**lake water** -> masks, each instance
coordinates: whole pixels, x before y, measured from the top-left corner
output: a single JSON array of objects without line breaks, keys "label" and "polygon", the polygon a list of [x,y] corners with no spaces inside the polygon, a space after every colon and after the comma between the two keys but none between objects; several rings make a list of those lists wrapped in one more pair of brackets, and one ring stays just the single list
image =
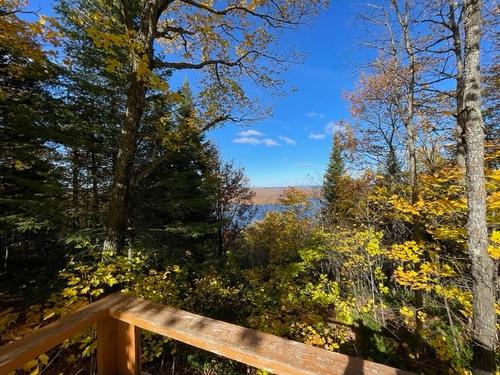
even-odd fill
[{"label": "lake water", "polygon": [[[256,213],[253,219],[255,221],[262,220],[268,212],[274,211],[281,212],[285,211],[286,207],[280,204],[258,204],[260,205],[255,205],[256,209]],[[318,214],[320,207],[320,200],[315,198],[310,200],[310,206],[306,212],[306,217],[312,217]]]}]

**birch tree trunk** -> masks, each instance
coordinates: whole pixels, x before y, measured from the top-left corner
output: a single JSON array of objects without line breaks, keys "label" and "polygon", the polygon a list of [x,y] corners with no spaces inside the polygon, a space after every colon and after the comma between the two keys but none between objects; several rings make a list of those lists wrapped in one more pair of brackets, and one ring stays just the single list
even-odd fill
[{"label": "birch tree trunk", "polygon": [[417,177],[417,166],[416,147],[417,133],[414,122],[415,110],[416,69],[416,61],[415,52],[409,28],[410,26],[409,1],[404,1],[404,12],[401,11],[397,0],[391,0],[402,32],[404,49],[408,59],[408,75],[406,99],[406,113],[402,114],[404,124],[406,131],[406,143],[409,160],[409,165],[410,183],[412,191],[412,202],[416,201],[418,196]]},{"label": "birch tree trunk", "polygon": [[480,62],[481,16],[482,0],[466,0],[464,16],[465,34],[464,79],[465,83],[463,116],[465,127],[466,153],[466,187],[468,202],[468,245],[471,262],[471,269],[473,284],[473,371],[475,375],[495,374],[496,323],[495,304],[495,270],[494,263],[487,250],[488,244],[488,235],[486,219],[486,195],[484,171],[484,131],[481,110]]},{"label": "birch tree trunk", "polygon": [[[115,165],[113,182],[106,235],[104,243],[103,250],[114,254],[122,252],[124,247],[129,213],[129,201],[132,187],[131,182],[133,175],[137,133],[145,105],[146,85],[147,78],[142,72],[144,63],[150,68],[153,51],[153,43],[156,32],[160,9],[160,0],[145,0],[141,14],[141,20],[140,27],[137,33],[136,42],[138,47],[130,51],[131,69],[128,88],[124,123],[120,135],[117,159]],[[126,19],[127,27],[131,28],[131,20]],[[127,9],[124,9],[124,15],[128,14]]]}]

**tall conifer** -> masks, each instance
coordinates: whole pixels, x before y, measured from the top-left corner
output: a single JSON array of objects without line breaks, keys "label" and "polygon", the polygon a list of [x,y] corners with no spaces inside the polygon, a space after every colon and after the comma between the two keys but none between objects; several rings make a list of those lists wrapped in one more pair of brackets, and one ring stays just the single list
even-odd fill
[{"label": "tall conifer", "polygon": [[322,190],[323,200],[323,215],[327,217],[332,217],[339,204],[339,200],[341,196],[342,182],[345,172],[345,167],[342,152],[342,147],[340,137],[338,133],[334,133],[332,147],[329,159],[329,163],[324,177]]}]

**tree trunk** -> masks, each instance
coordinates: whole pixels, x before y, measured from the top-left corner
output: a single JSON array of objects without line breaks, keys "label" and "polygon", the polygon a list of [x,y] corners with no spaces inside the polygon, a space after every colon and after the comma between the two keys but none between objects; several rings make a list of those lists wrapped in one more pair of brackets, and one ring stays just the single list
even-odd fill
[{"label": "tree trunk", "polygon": [[456,70],[457,70],[455,78],[456,84],[456,90],[455,94],[456,102],[456,129],[455,133],[456,139],[456,164],[459,169],[465,170],[466,164],[465,155],[466,151],[465,146],[465,128],[463,115],[464,95],[463,57],[461,36],[459,24],[456,22],[455,15],[457,7],[456,0],[449,0],[449,21],[453,39],[453,50],[456,62]]},{"label": "tree trunk", "polygon": [[[410,33],[410,5],[408,0],[404,1],[404,12],[401,11],[397,0],[391,0],[401,28],[405,52],[408,58],[408,85],[406,114],[403,113],[403,119],[406,132],[406,143],[409,160],[409,169],[411,192],[411,201],[414,205],[418,199],[417,157],[416,142],[417,144],[417,130],[414,123],[415,109],[416,73],[417,66],[414,47]],[[418,312],[422,310],[424,306],[424,296],[422,290],[415,290],[415,305],[418,313],[415,315],[416,323],[416,331],[420,333],[423,327],[423,323]],[[421,223],[413,222],[413,237],[418,243],[422,237]]]},{"label": "tree trunk", "polygon": [[80,210],[79,206],[80,194],[80,155],[78,149],[74,148],[72,151],[72,223],[73,229],[80,228]]},{"label": "tree trunk", "polygon": [[[153,43],[156,32],[161,0],[145,0],[141,14],[141,24],[137,33],[136,42],[139,48],[133,48],[130,52],[131,67],[124,122],[119,141],[117,158],[114,170],[114,175],[106,235],[103,250],[114,254],[122,252],[125,243],[130,205],[129,201],[132,187],[131,182],[133,176],[134,162],[136,150],[136,141],[137,131],[143,114],[148,77],[143,72],[144,61],[150,68],[153,54]],[[130,20],[126,20],[129,28],[131,24]]]},{"label": "tree trunk", "polygon": [[481,14],[482,0],[466,0],[464,16],[465,34],[465,51],[464,68],[465,88],[463,117],[465,121],[466,157],[466,187],[468,202],[468,245],[471,262],[471,268],[473,283],[473,372],[476,375],[494,374],[496,369],[495,362],[496,330],[495,297],[495,270],[494,263],[487,250],[488,244],[488,235],[486,219],[486,195],[484,169],[484,133],[481,109],[480,64]]},{"label": "tree trunk", "polygon": [[91,217],[92,225],[95,228],[99,225],[99,203],[98,180],[98,170],[96,153],[94,145],[91,154],[91,166],[92,190],[92,207],[91,211],[92,211]]}]

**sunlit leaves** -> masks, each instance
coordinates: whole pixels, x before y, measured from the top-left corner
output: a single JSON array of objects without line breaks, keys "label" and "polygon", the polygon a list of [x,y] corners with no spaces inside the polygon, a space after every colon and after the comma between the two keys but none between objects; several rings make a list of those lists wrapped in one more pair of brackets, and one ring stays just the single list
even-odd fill
[{"label": "sunlit leaves", "polygon": [[19,16],[19,11],[23,10],[21,5],[18,1],[4,0],[0,4],[6,13],[0,16],[0,44],[3,49],[4,56],[9,62],[1,68],[1,73],[11,77],[21,77],[27,74],[33,74],[33,70],[37,66],[47,69],[47,58],[48,54],[53,54],[54,51],[48,51],[43,49],[42,45],[57,45],[59,42],[59,34],[55,30],[53,26],[58,23],[51,17],[41,16],[36,20],[32,22],[26,21]]},{"label": "sunlit leaves", "polygon": [[491,235],[490,240],[490,246],[488,247],[488,251],[492,258],[496,260],[500,260],[500,231],[496,230],[494,230]]},{"label": "sunlit leaves", "polygon": [[416,263],[420,262],[422,253],[424,249],[420,246],[414,241],[408,241],[403,244],[397,244],[393,245],[388,253],[388,258],[399,261],[406,262]]}]

